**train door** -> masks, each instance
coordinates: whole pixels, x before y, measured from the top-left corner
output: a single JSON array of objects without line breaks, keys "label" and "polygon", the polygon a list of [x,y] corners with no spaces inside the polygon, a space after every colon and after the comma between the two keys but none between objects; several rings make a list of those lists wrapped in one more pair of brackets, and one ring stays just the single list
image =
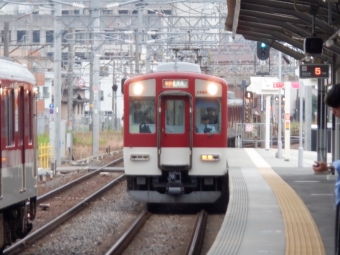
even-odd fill
[{"label": "train door", "polygon": [[158,162],[159,168],[163,170],[190,170],[192,163],[192,135],[193,137],[192,128],[193,124],[192,107],[192,98],[189,93],[182,91],[167,91],[160,94],[158,101],[160,111],[159,109],[158,124],[159,129],[158,136],[158,154],[159,152]]},{"label": "train door", "polygon": [[26,188],[26,181],[25,160],[25,128],[27,123],[25,123],[25,118],[26,120],[25,114],[26,110],[25,99],[24,87],[20,87],[19,89],[18,100],[17,99],[18,107],[18,135],[19,133],[18,142],[18,148],[20,151],[20,163],[19,163],[21,170],[20,168],[21,174],[21,192],[25,190]]}]

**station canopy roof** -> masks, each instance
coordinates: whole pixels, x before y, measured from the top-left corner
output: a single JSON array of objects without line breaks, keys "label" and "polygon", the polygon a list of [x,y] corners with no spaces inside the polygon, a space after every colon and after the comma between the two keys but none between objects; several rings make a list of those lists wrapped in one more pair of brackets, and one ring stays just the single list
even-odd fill
[{"label": "station canopy roof", "polygon": [[313,56],[324,62],[331,63],[333,58],[333,54],[340,54],[340,8],[339,3],[329,0],[310,0],[306,1],[292,0],[227,0],[228,13],[225,23],[225,30],[231,31],[233,37],[237,34],[243,35],[244,39],[263,42],[272,47],[298,60],[308,61],[304,53],[304,39],[311,37],[319,37],[323,39],[323,51],[322,55]]}]

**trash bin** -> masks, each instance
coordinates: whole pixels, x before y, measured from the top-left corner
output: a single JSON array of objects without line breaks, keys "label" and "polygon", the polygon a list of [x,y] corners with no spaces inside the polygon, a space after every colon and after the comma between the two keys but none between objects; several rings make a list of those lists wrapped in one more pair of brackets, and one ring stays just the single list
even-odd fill
[{"label": "trash bin", "polygon": [[[317,125],[312,125],[311,130],[311,151],[316,151],[317,145]],[[332,137],[332,130],[329,128],[327,128],[327,152],[330,153],[331,153]]]}]

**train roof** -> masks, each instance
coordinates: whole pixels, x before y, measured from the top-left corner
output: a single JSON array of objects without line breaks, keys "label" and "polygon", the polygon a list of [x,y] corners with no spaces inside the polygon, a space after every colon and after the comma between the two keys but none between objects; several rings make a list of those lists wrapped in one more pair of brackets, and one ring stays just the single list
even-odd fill
[{"label": "train roof", "polygon": [[36,83],[35,77],[33,75],[27,68],[26,66],[19,64],[14,62],[9,59],[0,58],[0,79],[3,80],[17,81],[31,83],[29,84],[35,85]]},{"label": "train roof", "polygon": [[197,73],[201,73],[200,65],[186,62],[166,62],[168,63],[163,63],[158,65],[156,69],[156,72],[176,71],[193,72]]}]

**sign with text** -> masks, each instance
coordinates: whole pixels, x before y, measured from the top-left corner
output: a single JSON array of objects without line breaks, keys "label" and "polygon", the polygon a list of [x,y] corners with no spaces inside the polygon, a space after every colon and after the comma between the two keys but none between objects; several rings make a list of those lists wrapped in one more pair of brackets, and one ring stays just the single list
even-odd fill
[{"label": "sign with text", "polygon": [[329,65],[327,64],[301,64],[299,67],[299,77],[300,79],[307,78],[329,78]]},{"label": "sign with text", "polygon": [[274,82],[273,84],[273,88],[283,88],[284,86],[284,82]]},{"label": "sign with text", "polygon": [[300,83],[298,82],[291,82],[291,87],[294,88],[300,88]]}]

